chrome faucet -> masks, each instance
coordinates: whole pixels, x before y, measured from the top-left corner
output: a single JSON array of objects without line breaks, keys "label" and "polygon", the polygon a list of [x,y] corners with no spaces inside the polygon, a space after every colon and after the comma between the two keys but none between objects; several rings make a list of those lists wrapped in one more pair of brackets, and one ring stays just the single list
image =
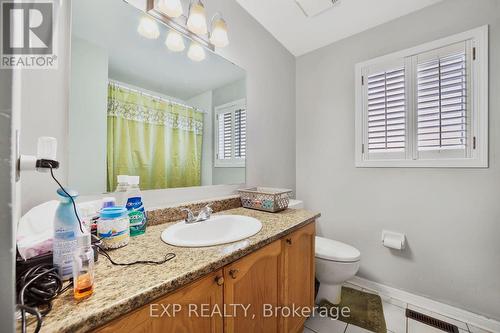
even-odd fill
[{"label": "chrome faucet", "polygon": [[186,208],[180,208],[180,210],[187,213],[185,220],[186,223],[192,223],[196,222],[194,216],[193,212],[190,209]]},{"label": "chrome faucet", "polygon": [[185,223],[195,223],[208,220],[210,218],[213,211],[210,205],[206,205],[198,214],[199,215],[195,218],[193,213],[190,209],[186,208],[180,208],[180,210],[187,213],[187,215],[185,219]]},{"label": "chrome faucet", "polygon": [[196,220],[197,222],[202,221],[204,221],[210,219],[212,212],[213,214],[213,209],[211,208],[209,204],[208,204],[200,211]]}]

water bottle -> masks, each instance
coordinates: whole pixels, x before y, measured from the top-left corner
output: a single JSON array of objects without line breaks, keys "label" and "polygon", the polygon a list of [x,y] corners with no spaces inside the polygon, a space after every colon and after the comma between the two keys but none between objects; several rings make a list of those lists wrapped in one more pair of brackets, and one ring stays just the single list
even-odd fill
[{"label": "water bottle", "polygon": [[126,192],[127,192],[129,186],[129,182],[128,178],[130,178],[126,175],[118,175],[117,178],[117,186],[115,191],[116,205],[119,206],[125,206],[127,202]]}]

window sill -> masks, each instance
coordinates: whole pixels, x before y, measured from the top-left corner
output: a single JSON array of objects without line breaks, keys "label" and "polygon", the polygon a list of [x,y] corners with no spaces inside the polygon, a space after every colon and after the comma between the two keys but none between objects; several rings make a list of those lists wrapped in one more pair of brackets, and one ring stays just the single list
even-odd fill
[{"label": "window sill", "polygon": [[244,162],[239,162],[221,163],[217,163],[217,161],[214,165],[215,168],[244,168],[246,167],[246,163],[243,161]]},{"label": "window sill", "polygon": [[429,160],[422,159],[420,160],[357,160],[355,163],[355,167],[360,168],[488,168],[488,164],[487,160],[473,159],[451,159]]}]

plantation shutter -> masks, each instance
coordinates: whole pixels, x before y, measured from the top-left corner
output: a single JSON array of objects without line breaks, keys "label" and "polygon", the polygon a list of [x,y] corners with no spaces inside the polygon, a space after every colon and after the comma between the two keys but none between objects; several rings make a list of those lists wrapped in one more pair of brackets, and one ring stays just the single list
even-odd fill
[{"label": "plantation shutter", "polygon": [[240,109],[235,112],[235,158],[246,158],[246,109]]},{"label": "plantation shutter", "polygon": [[368,153],[404,153],[406,145],[406,123],[407,113],[406,98],[405,67],[403,65],[373,72],[366,77],[366,91],[367,129],[366,140]]},{"label": "plantation shutter", "polygon": [[246,155],[246,106],[244,100],[238,100],[219,106],[215,107],[216,119],[216,146],[217,148],[215,164],[216,167],[244,167]]},{"label": "plantation shutter", "polygon": [[467,61],[465,43],[456,45],[418,56],[417,71],[417,147],[419,151],[464,150],[467,144],[467,98],[468,94]]},{"label": "plantation shutter", "polygon": [[232,123],[232,112],[228,112],[224,113],[220,113],[218,116],[218,159],[231,159],[232,149],[232,138],[233,134]]}]

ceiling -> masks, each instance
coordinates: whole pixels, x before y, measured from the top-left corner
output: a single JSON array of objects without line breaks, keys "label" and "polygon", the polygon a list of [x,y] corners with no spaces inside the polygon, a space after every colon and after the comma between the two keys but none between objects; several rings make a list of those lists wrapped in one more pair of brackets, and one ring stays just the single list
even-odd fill
[{"label": "ceiling", "polygon": [[303,11],[297,4],[295,0],[277,0],[267,1],[245,0],[236,0],[241,6],[261,24],[281,43],[295,56],[299,56],[376,26],[439,2],[443,0],[339,0],[329,9],[315,16],[309,17],[305,16]]},{"label": "ceiling", "polygon": [[155,40],[146,39],[137,32],[138,23],[141,17],[145,16],[141,11],[121,0],[74,0],[72,7],[72,35],[85,40],[104,49],[108,56],[109,62],[109,77],[119,81],[181,99],[185,100],[206,91],[214,89],[245,78],[245,71],[222,57],[216,54],[206,50],[206,59],[200,62],[194,62],[187,57],[187,48],[189,41],[185,40],[186,50],[178,53],[169,51],[164,43],[168,30],[166,26],[159,24],[160,30],[160,37]]}]

